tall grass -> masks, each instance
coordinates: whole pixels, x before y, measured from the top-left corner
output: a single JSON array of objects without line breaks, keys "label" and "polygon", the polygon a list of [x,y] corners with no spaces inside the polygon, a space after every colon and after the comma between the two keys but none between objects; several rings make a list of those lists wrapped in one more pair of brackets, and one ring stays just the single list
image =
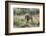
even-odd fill
[{"label": "tall grass", "polygon": [[31,21],[31,18],[27,23],[27,20],[22,18],[20,19],[19,17],[15,16],[14,17],[14,27],[34,27],[35,25],[38,26],[37,23],[38,25],[38,20],[34,18],[36,17],[33,17],[33,21]]}]

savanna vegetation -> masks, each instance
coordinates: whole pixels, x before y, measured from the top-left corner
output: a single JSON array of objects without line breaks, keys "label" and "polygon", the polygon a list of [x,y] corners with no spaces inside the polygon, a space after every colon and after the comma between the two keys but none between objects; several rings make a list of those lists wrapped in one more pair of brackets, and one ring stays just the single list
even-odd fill
[{"label": "savanna vegetation", "polygon": [[[13,19],[14,17],[14,27],[19,27],[17,28],[22,27],[38,27],[40,22],[39,21],[39,9],[33,8],[15,8],[13,9],[14,15]],[[30,16],[25,18],[26,15]]]}]

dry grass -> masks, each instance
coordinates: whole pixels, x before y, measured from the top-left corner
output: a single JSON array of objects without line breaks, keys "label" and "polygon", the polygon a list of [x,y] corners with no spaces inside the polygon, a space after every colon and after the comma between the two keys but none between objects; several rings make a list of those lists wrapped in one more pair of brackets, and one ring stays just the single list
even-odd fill
[{"label": "dry grass", "polygon": [[28,22],[28,24],[25,18],[25,15],[21,15],[21,16],[16,15],[15,17],[14,15],[14,27],[19,27],[17,28],[22,27],[31,27],[40,26],[38,25],[39,19],[40,18],[36,15],[34,16],[33,14],[32,18],[33,16],[33,21],[31,21],[31,18]]}]

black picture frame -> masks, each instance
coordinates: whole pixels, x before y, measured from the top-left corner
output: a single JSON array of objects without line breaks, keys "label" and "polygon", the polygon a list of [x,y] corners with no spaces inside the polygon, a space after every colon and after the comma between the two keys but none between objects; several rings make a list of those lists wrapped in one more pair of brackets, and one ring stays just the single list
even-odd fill
[{"label": "black picture frame", "polygon": [[[33,34],[38,33],[44,33],[45,31],[45,3],[35,2],[27,2],[17,1],[5,1],[5,35],[13,35],[24,34],[31,34],[35,33]],[[42,4],[43,6],[43,31],[39,31],[33,32],[28,32],[16,33],[9,33],[8,30],[8,12],[9,14],[8,9],[8,4],[9,2],[12,3],[22,3],[33,4]]]}]

